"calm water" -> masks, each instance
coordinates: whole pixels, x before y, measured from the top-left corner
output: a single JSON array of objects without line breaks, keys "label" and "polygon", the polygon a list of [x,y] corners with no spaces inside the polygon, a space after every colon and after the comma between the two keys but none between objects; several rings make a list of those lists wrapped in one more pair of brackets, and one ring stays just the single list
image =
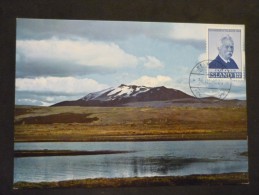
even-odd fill
[{"label": "calm water", "polygon": [[130,153],[99,155],[75,156],[36,157],[15,158],[14,163],[14,182],[21,181],[29,181],[33,182],[67,180],[73,179],[94,178],[135,177],[168,176],[199,174],[225,173],[232,172],[248,172],[248,158],[239,154],[247,150],[247,141],[166,141],[164,142],[83,142],[61,143],[15,143],[15,150],[33,150],[37,149],[62,150],[66,149],[71,150],[86,150],[90,151],[101,150],[124,150],[135,151]]}]

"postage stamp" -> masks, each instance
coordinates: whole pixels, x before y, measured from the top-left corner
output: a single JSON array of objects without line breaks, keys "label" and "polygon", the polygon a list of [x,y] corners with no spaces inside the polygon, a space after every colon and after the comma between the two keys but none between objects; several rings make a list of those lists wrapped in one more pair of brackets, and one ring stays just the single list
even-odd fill
[{"label": "postage stamp", "polygon": [[244,55],[244,28],[240,27],[223,26],[215,25],[210,25],[207,30],[207,46],[206,44],[207,52],[207,58],[212,61],[208,65],[208,78],[212,79],[216,79],[221,78],[219,79],[229,78],[237,80],[244,79],[245,62]]}]

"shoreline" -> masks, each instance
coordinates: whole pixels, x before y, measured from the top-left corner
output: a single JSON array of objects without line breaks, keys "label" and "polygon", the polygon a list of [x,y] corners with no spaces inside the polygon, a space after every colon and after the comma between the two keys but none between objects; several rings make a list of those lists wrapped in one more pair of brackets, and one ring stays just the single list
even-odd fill
[{"label": "shoreline", "polygon": [[248,139],[228,139],[229,138],[223,139],[218,139],[214,138],[216,139],[171,139],[165,140],[161,139],[157,140],[105,140],[95,141],[89,140],[91,141],[79,140],[28,140],[18,141],[14,141],[14,143],[25,143],[44,142],[155,142],[172,141],[229,141],[227,140],[231,141],[233,140],[233,141],[237,140],[238,141],[244,141]]},{"label": "shoreline", "polygon": [[64,181],[44,182],[18,182],[14,183],[13,188],[16,189],[32,189],[55,188],[84,188],[117,187],[140,187],[163,186],[169,186],[192,185],[241,185],[248,184],[248,172],[242,172],[240,173],[228,173],[214,174],[198,175],[176,176],[166,176],[144,177],[117,178],[104,178],[88,179],[68,180]]},{"label": "shoreline", "polygon": [[195,136],[183,134],[186,137],[184,138],[172,135],[172,137],[169,136],[161,137],[161,135],[155,136],[151,136],[154,138],[151,138],[148,136],[119,136],[118,137],[114,136],[113,137],[109,136],[105,137],[104,135],[103,137],[97,136],[93,138],[94,137],[89,137],[78,139],[27,139],[16,139],[15,138],[14,143],[21,143],[28,142],[26,143],[33,142],[147,142],[151,141],[153,142],[158,141],[156,142],[163,141],[214,141],[223,140],[221,141],[228,140],[247,140],[247,136],[237,136],[233,137],[233,136],[228,137],[216,136],[201,136],[193,135]]},{"label": "shoreline", "polygon": [[[47,156],[45,157],[52,156],[70,156],[89,155],[103,155],[114,154],[133,153],[137,151],[125,150],[100,150],[88,151],[70,150],[51,150],[45,149],[43,150],[15,150],[14,152],[14,156],[15,158],[30,157],[40,157]],[[239,154],[242,156],[248,156],[248,152],[243,152]]]},{"label": "shoreline", "polygon": [[14,153],[14,157],[32,157],[51,156],[68,156],[87,155],[96,155],[111,154],[130,153],[135,151],[110,150],[106,150],[88,151],[82,151],[64,150],[15,150]]}]

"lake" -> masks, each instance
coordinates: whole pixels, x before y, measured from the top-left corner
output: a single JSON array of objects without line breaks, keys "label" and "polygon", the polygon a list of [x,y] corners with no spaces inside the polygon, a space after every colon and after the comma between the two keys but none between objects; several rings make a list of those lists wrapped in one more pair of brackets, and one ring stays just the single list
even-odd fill
[{"label": "lake", "polygon": [[165,176],[175,176],[197,174],[211,174],[237,172],[248,172],[248,157],[239,154],[248,150],[246,140],[227,140],[225,141],[176,141],[142,142],[56,142],[22,143],[15,143],[15,150],[81,150],[93,151],[102,150],[112,150],[133,151],[129,153],[93,155],[70,156],[34,157],[14,158],[14,182],[21,181],[35,182],[48,181],[54,181],[78,179],[93,178],[111,178]]}]

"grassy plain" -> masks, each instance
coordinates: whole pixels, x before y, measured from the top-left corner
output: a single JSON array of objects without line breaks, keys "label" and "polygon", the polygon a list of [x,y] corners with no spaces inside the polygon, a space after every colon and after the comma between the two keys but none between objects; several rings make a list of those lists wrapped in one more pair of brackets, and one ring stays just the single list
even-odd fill
[{"label": "grassy plain", "polygon": [[41,107],[17,106],[15,110],[15,142],[46,141],[147,141],[170,140],[202,140],[225,139],[247,139],[247,124],[246,109],[244,106],[238,107],[186,107],[182,106],[178,107],[166,107],[160,108],[144,107],[140,108],[134,107],[74,107],[70,106],[64,107]]}]

